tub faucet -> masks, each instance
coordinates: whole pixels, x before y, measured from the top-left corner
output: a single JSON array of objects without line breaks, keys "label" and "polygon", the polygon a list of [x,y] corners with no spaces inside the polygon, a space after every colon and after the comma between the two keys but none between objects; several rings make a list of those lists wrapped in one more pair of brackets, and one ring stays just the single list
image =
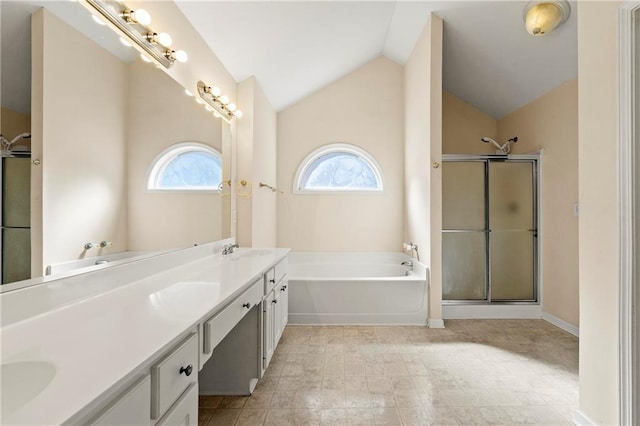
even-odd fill
[{"label": "tub faucet", "polygon": [[232,254],[233,253],[235,248],[239,248],[239,246],[236,242],[236,244],[232,244],[226,245],[224,246],[222,251],[221,254],[224,255]]},{"label": "tub faucet", "polygon": [[411,271],[413,271],[413,262],[411,261],[405,261],[401,263],[402,266],[406,266],[410,268],[408,269]]}]

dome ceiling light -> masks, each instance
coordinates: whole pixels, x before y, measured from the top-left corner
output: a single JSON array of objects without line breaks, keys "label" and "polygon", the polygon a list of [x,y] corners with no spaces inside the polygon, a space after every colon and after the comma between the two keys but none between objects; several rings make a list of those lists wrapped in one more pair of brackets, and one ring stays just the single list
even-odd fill
[{"label": "dome ceiling light", "polygon": [[524,17],[527,32],[534,36],[541,36],[545,35],[566,21],[570,17],[571,10],[570,3],[566,0],[535,0],[529,2],[525,8]]}]

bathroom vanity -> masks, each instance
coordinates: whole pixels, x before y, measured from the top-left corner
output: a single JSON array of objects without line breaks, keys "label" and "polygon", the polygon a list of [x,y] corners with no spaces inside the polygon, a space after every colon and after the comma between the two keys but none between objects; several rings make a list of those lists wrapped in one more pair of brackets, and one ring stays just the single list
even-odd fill
[{"label": "bathroom vanity", "polygon": [[50,279],[33,286],[1,294],[2,316],[2,424],[118,424],[197,425],[198,394],[249,395],[267,367],[287,322],[287,249],[242,249],[224,256],[219,253],[223,242],[213,243],[57,279]]}]

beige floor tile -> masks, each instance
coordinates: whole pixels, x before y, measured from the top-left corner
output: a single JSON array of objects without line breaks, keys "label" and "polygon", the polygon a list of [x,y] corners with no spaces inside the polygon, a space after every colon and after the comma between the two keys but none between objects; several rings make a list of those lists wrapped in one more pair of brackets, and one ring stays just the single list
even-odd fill
[{"label": "beige floor tile", "polygon": [[243,426],[247,426],[262,425],[265,419],[267,413],[267,409],[248,409],[246,408],[241,411],[240,415],[237,420],[236,425]]},{"label": "beige floor tile", "polygon": [[446,320],[447,329],[431,329],[415,326],[287,327],[270,365],[252,397],[200,397],[199,425],[254,424],[287,425],[362,425],[385,424],[395,425],[466,424],[570,424],[578,404],[578,340],[541,320]]},{"label": "beige floor tile", "polygon": [[290,426],[295,425],[295,417],[293,409],[270,409],[267,413],[264,423],[265,425],[284,426]]},{"label": "beige floor tile", "polygon": [[208,421],[207,426],[221,426],[234,425],[236,422],[241,412],[241,409],[215,409],[210,417]]}]

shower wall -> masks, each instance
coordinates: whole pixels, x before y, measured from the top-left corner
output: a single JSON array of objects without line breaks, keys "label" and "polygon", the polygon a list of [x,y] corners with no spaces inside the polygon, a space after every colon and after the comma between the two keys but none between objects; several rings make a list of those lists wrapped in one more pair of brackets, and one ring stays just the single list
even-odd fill
[{"label": "shower wall", "polygon": [[[443,98],[443,154],[492,154],[495,150],[490,145],[480,142],[480,137],[489,136],[501,143],[516,135],[520,140],[511,149],[514,154],[529,153],[543,148],[541,186],[541,232],[542,256],[541,261],[542,305],[543,311],[577,328],[579,323],[578,256],[578,217],[574,216],[574,205],[578,200],[578,78],[566,82],[521,108],[497,120],[447,92]],[[495,123],[495,134],[490,134]]]}]

